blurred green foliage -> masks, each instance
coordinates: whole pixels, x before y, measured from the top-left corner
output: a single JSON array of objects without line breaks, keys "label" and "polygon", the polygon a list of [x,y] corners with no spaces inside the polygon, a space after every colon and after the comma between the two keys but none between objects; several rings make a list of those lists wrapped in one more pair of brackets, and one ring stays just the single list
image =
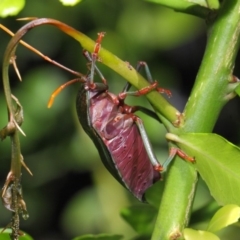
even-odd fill
[{"label": "blurred green foliage", "polygon": [[23,8],[25,5],[25,0],[2,0],[0,3],[0,17],[4,17],[13,16],[17,15]]},{"label": "blurred green foliage", "polygon": [[[13,93],[20,101],[24,108],[25,121],[22,127],[27,136],[21,139],[22,152],[26,162],[35,176],[30,176],[23,170],[22,180],[24,197],[28,207],[30,218],[26,221],[21,222],[22,229],[31,234],[36,240],[45,239],[68,239],[82,234],[102,232],[120,234],[124,233],[126,239],[132,238],[137,234],[119,215],[120,210],[136,202],[125,189],[116,182],[103,166],[93,144],[83,131],[76,117],[75,100],[78,86],[66,88],[58,97],[50,110],[46,108],[48,99],[53,91],[60,85],[73,77],[69,74],[47,63],[23,47],[19,47],[17,54],[17,63],[23,79],[23,83],[19,82],[15,73],[11,71],[10,76]],[[134,66],[140,60],[148,61],[153,77],[159,81],[160,85],[171,90],[174,95],[170,101],[181,110],[191,89],[204,49],[204,40],[203,33],[205,29],[203,20],[184,14],[175,12],[170,9],[147,2],[135,0],[110,1],[106,0],[85,0],[74,7],[64,7],[58,0],[30,0],[17,18],[32,16],[54,18],[66,23],[95,39],[99,30],[107,33],[102,45],[120,58],[129,62]],[[51,26],[44,26],[33,30],[25,36],[24,40],[52,58],[73,69],[83,73],[87,72],[86,62],[82,55],[82,50],[78,43]],[[144,122],[159,161],[163,162],[168,155],[165,138],[165,129],[155,121],[139,113]],[[10,165],[10,152],[9,139],[0,143],[0,157],[1,161],[0,176],[2,186]],[[120,92],[125,83],[123,79],[99,63],[98,65],[108,81],[111,91],[116,93]],[[200,181],[194,206],[193,211],[205,209],[207,204],[213,201],[204,183]],[[0,128],[5,126],[7,122],[7,114],[3,92],[1,85],[0,92]],[[14,31],[18,30],[24,23],[13,18],[1,19],[1,23]],[[7,43],[10,38],[7,34],[0,31],[0,42],[1,62]],[[9,222],[10,213],[0,206],[1,217],[0,225],[4,226]],[[137,99],[129,98],[128,102],[132,104],[140,104],[151,107],[143,96]],[[206,224],[214,210],[207,214],[202,222],[197,221],[199,214],[193,221],[196,227]],[[231,235],[221,239],[236,239],[234,226]],[[239,143],[239,131],[233,138],[235,143]],[[231,109],[236,109],[236,105],[232,105]]]}]

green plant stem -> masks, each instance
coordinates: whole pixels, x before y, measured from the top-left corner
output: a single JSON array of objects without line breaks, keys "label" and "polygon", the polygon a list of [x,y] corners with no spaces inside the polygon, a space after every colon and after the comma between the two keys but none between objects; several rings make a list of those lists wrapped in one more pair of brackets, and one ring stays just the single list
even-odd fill
[{"label": "green plant stem", "polygon": [[240,3],[236,1],[231,1],[228,4],[226,0],[225,2],[213,26],[212,26],[207,46],[202,63],[197,76],[196,81],[189,100],[184,111],[186,119],[184,130],[188,132],[198,131],[199,132],[211,132],[222,108],[227,102],[226,96],[228,92],[229,79],[231,79],[232,72],[239,45],[240,20],[239,11]]},{"label": "green plant stem", "polygon": [[[186,121],[184,127],[175,131],[192,132],[211,132],[222,108],[226,104],[228,91],[229,79],[231,79],[232,71],[239,46],[238,40],[240,29],[240,1],[232,1],[226,0],[222,5],[217,18],[208,31],[209,36],[205,53],[195,84],[184,112]],[[197,180],[197,176],[193,167],[183,161],[177,159],[173,162],[166,179],[165,187],[154,231],[152,236],[152,240],[156,240],[183,239],[182,231],[188,222],[191,207]]]},{"label": "green plant stem", "polygon": [[[21,172],[21,154],[19,136],[17,128],[17,124],[21,125],[22,121],[22,111],[21,106],[17,99],[11,95],[11,91],[8,74],[9,63],[12,56],[12,52],[10,47],[8,46],[6,50],[4,55],[3,66],[3,80],[4,90],[8,108],[9,118],[9,122],[5,128],[6,129],[3,138],[10,135],[11,141],[11,168],[6,180],[3,192],[7,192],[9,187],[12,194],[10,202],[5,202],[5,204],[10,204],[11,209],[14,213],[13,221],[11,226],[13,231],[11,237],[12,239],[19,235],[19,223],[18,219],[19,207],[18,185],[20,184]],[[12,98],[14,98],[15,102],[20,110],[21,111],[15,110]],[[19,119],[19,112],[21,117]]]},{"label": "green plant stem", "polygon": [[11,171],[14,175],[18,182],[19,180],[20,182],[21,172],[21,157],[20,144],[19,135],[18,131],[16,131],[11,138],[11,146],[12,144],[11,150],[12,154],[11,159]]}]

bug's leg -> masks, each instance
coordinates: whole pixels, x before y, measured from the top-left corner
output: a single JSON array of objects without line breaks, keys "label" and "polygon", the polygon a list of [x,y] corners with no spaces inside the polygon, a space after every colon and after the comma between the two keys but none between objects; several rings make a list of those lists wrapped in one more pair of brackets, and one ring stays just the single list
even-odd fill
[{"label": "bug's leg", "polygon": [[169,152],[169,156],[168,158],[163,164],[164,171],[166,171],[168,166],[173,159],[176,155],[189,162],[193,163],[195,162],[195,158],[189,156],[180,149],[179,148],[171,147]]},{"label": "bug's leg", "polygon": [[189,156],[180,149],[179,148],[171,147],[170,149],[169,156],[162,166],[158,161],[154,153],[153,152],[152,147],[150,142],[143,124],[143,121],[139,118],[136,116],[134,116],[134,121],[135,121],[137,125],[144,144],[146,150],[148,154],[150,160],[155,169],[156,170],[160,172],[164,172],[166,171],[168,166],[175,156],[177,155],[183,159],[189,162],[193,163],[195,162],[195,158]]},{"label": "bug's leg", "polygon": [[[154,90],[157,90],[157,82],[154,82],[154,83],[139,90],[130,92],[131,91],[125,91],[125,90],[118,95],[119,97],[119,99],[124,99],[128,96],[136,96],[136,97],[140,96],[145,95]],[[129,87],[132,85],[127,84],[124,89]]]},{"label": "bug's leg", "polygon": [[162,122],[159,118],[157,114],[153,111],[145,107],[141,106],[135,106],[131,107],[131,113],[133,113],[137,111],[140,111],[145,114],[149,116],[159,122],[162,123]]},{"label": "bug's leg", "polygon": [[[84,56],[88,61],[90,65],[90,73],[87,78],[86,85],[85,85],[87,89],[92,90],[99,90],[99,91],[103,90],[107,90],[108,88],[107,82],[103,75],[100,71],[96,65],[96,61],[99,60],[98,54],[101,48],[101,43],[103,38],[105,34],[105,32],[100,32],[99,34],[98,32],[98,37],[95,44],[93,53],[91,55],[88,51],[84,50],[83,49],[83,54]],[[95,71],[96,71],[102,80],[103,84],[98,83],[94,83],[94,75]]]},{"label": "bug's leg", "polygon": [[[136,69],[139,73],[141,69],[144,68],[147,78],[148,82],[152,84],[154,84],[156,81],[153,80],[150,70],[147,63],[143,61],[139,61],[136,68]],[[171,97],[172,93],[171,95],[171,91],[163,88],[157,87],[156,90],[161,93],[165,93],[168,97]]]},{"label": "bug's leg", "polygon": [[154,83],[154,81],[151,74],[150,70],[146,62],[142,61],[139,61],[136,68],[137,71],[140,72],[140,70],[144,67],[147,78],[147,79],[150,83]]},{"label": "bug's leg", "polygon": [[164,170],[163,166],[159,163],[152,149],[152,147],[148,137],[146,131],[144,127],[143,122],[141,119],[136,116],[134,116],[134,121],[135,121],[137,125],[141,136],[143,141],[143,143],[148,154],[149,158],[151,162],[154,167],[154,169],[160,172],[164,171]]},{"label": "bug's leg", "polygon": [[[145,72],[146,70],[147,79],[149,83],[154,83],[153,79],[148,66],[146,62],[141,61],[139,62],[138,63],[136,68],[137,72],[140,72],[141,68],[145,65],[146,66],[145,70],[146,68]],[[132,86],[128,81],[122,91],[123,92],[128,92],[131,86]],[[127,63],[130,69],[130,65],[128,61]]]},{"label": "bug's leg", "polygon": [[119,94],[119,98],[121,99],[125,99],[128,95],[134,96],[138,96],[145,95],[154,90],[158,91],[160,93],[164,93],[168,95],[168,97],[171,97],[171,93],[169,90],[162,88],[158,87],[158,85],[157,81],[154,81],[151,74],[148,66],[146,62],[142,61],[140,61],[137,66],[136,69],[138,72],[144,67],[147,77],[147,79],[150,84],[150,85],[143,88],[139,90],[130,92],[128,90],[130,89],[131,85],[130,83],[127,83],[124,88],[122,92]]},{"label": "bug's leg", "polygon": [[[144,95],[144,93],[142,94],[141,95],[139,91],[129,92],[130,87],[131,89],[132,84],[128,82],[127,82],[123,89],[121,93],[121,97],[119,98],[123,99],[126,98],[127,95],[131,95],[136,96]],[[147,79],[149,82],[150,83],[154,83],[154,82],[151,75],[150,71],[148,68]],[[141,68],[144,65],[139,63],[143,63],[144,62],[139,62],[136,68],[137,71],[139,72]],[[128,62],[126,63],[129,65],[131,65]],[[136,94],[138,95],[135,95]]]},{"label": "bug's leg", "polygon": [[[88,51],[84,50],[83,49],[83,54],[86,59],[88,60],[89,64],[91,64],[90,69],[90,74],[88,75],[86,83],[85,88],[92,91],[97,91],[101,92],[102,91],[106,91],[108,88],[107,82],[105,78],[99,69],[96,65],[96,61],[99,60],[98,54],[101,48],[101,42],[105,34],[105,32],[100,32],[99,34],[98,32],[98,37],[95,44],[93,53],[91,55]],[[103,83],[95,83],[94,81],[94,77],[95,71],[97,72]]]},{"label": "bug's leg", "polygon": [[[143,66],[147,77],[147,79],[150,83],[154,84],[156,81],[153,80],[150,70],[146,62],[142,61],[140,61],[139,63],[138,61],[137,69],[136,67],[137,71],[140,71],[142,68]],[[160,93],[164,93],[169,97],[171,97],[172,93],[171,95],[171,91],[168,90],[163,88],[157,87],[156,90]]]},{"label": "bug's leg", "polygon": [[[104,84],[107,85],[107,82],[105,78],[99,69],[96,65],[95,63],[94,66],[94,67],[97,73],[101,79]],[[92,58],[88,51],[84,50],[83,49],[83,54],[86,59],[88,60],[92,67]]]},{"label": "bug's leg", "polygon": [[91,68],[90,73],[89,80],[88,82],[90,86],[94,84],[94,74],[96,67],[96,62],[98,59],[98,54],[101,48],[101,43],[103,38],[105,34],[105,32],[100,32],[99,34],[98,32],[98,37],[95,44],[93,53],[90,55],[92,55],[91,58]]},{"label": "bug's leg", "polygon": [[98,51],[99,52],[101,48],[101,44],[102,40],[106,33],[104,32],[99,32],[98,35],[98,39],[97,37],[96,43],[94,47],[93,56],[94,58],[94,54],[97,59],[98,55]]}]

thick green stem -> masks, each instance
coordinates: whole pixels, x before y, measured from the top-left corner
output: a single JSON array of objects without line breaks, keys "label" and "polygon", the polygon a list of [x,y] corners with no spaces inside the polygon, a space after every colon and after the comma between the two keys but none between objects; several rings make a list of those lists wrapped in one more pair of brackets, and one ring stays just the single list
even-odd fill
[{"label": "thick green stem", "polygon": [[228,81],[231,77],[235,59],[239,47],[240,17],[239,10],[240,12],[240,1],[225,1],[217,19],[212,27],[204,57],[193,89],[185,110],[186,123],[184,130],[188,132],[198,131],[199,132],[211,132],[222,108],[226,104],[227,100],[226,97],[228,93]]},{"label": "thick green stem", "polygon": [[[226,0],[222,5],[220,11],[216,20],[208,32],[209,36],[207,45],[203,60],[193,89],[185,109],[185,125],[178,131],[191,132],[211,132],[221,110],[227,101],[228,88],[229,82],[228,82],[231,77],[235,59],[239,46],[238,42],[240,27],[240,1],[235,0],[233,1]],[[194,169],[189,163],[176,159],[172,165],[166,180],[163,198],[160,206],[159,213],[156,223],[155,229],[152,236],[152,240],[179,239],[183,238],[182,231],[188,222],[196,184],[197,180],[197,175]]]},{"label": "thick green stem", "polygon": [[164,191],[154,231],[152,236],[152,240],[168,240],[177,239],[182,236],[182,231],[188,223],[195,191],[195,187],[197,180],[197,172],[190,165],[183,162],[183,160],[178,157],[174,161],[174,163],[171,168],[167,175],[166,179],[164,179],[165,183]]}]

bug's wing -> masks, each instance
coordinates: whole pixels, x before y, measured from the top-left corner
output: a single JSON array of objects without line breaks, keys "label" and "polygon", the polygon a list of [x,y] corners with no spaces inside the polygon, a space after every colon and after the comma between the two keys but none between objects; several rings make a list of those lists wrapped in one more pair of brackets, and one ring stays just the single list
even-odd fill
[{"label": "bug's wing", "polygon": [[156,180],[160,179],[160,173],[155,171],[150,161],[137,126],[133,120],[131,114],[123,114],[119,111],[119,107],[114,100],[114,96],[106,93],[97,93],[87,92],[89,101],[86,101],[86,97],[81,97],[85,95],[78,94],[77,105],[79,119],[84,129],[91,138],[98,149],[102,162],[115,178],[133,194],[137,198],[141,201],[143,201],[145,192]]},{"label": "bug's wing", "polygon": [[[111,139],[106,142],[106,145],[114,161],[115,166],[124,184],[135,197],[142,201],[144,200],[144,194],[147,189],[156,181],[160,179],[160,173],[154,170],[154,168],[151,163],[146,150],[144,146],[143,141],[140,134],[137,126],[131,118],[125,119],[124,115],[118,123],[112,121],[107,124],[112,125],[116,124],[123,127],[118,128],[118,133]],[[111,129],[112,127],[107,126]]]}]

